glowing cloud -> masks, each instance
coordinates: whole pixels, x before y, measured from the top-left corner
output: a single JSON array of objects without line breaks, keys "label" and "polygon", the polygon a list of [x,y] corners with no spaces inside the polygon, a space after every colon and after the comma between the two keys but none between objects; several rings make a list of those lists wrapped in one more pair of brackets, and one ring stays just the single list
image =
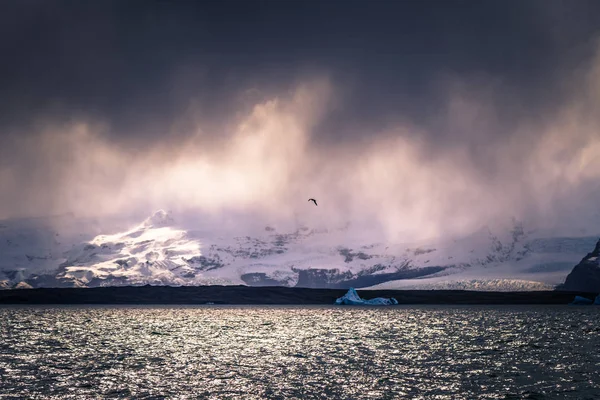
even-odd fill
[{"label": "glowing cloud", "polygon": [[[233,213],[248,215],[262,227],[267,223],[292,224],[301,223],[325,227],[351,222],[355,226],[399,240],[411,240],[447,234],[466,233],[492,220],[511,216],[558,225],[573,221],[566,205],[576,203],[579,213],[591,212],[600,199],[600,123],[592,110],[599,104],[600,62],[595,61],[582,85],[577,85],[572,98],[566,99],[560,112],[546,116],[541,123],[524,122],[502,137],[487,135],[483,121],[493,121],[497,114],[492,106],[462,93],[450,97],[445,124],[460,132],[458,145],[443,146],[431,139],[436,136],[404,123],[383,132],[364,132],[363,136],[372,139],[359,143],[351,142],[325,147],[315,145],[314,129],[326,115],[336,92],[328,80],[315,80],[301,85],[292,93],[284,94],[256,105],[217,140],[207,138],[199,125],[184,138],[166,135],[164,141],[140,146],[120,146],[103,133],[110,128],[79,122],[66,126],[43,126],[38,135],[8,136],[2,151],[4,162],[0,166],[0,217],[71,212],[81,215],[96,216],[148,213],[159,207],[183,213],[223,216]],[[308,207],[306,201],[310,196],[319,199],[319,208]],[[473,154],[473,142],[482,152]]]}]

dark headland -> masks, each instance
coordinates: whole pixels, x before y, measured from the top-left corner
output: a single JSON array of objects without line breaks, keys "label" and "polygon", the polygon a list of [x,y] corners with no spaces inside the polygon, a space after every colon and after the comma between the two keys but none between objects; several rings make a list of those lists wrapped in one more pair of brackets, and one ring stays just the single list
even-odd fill
[{"label": "dark headland", "polygon": [[[0,290],[0,304],[208,304],[206,303],[241,305],[247,304],[322,305],[332,304],[347,291],[342,289],[322,289],[274,287],[224,286],[171,287],[167,286],[148,286],[138,286],[83,288],[48,288]],[[378,297],[395,297],[400,304],[568,304],[577,295],[592,299],[598,294],[567,291],[495,292],[485,292],[450,290],[357,290],[362,297],[368,299]]]}]

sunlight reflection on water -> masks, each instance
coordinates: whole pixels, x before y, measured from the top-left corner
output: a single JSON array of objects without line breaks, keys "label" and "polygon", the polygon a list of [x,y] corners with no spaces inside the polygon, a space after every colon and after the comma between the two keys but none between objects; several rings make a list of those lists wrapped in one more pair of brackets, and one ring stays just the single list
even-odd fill
[{"label": "sunlight reflection on water", "polygon": [[0,398],[104,398],[108,397],[229,398],[443,399],[463,398],[600,398],[600,307],[514,306],[437,306],[378,308],[259,306],[197,306],[184,307],[59,306],[55,307],[0,307]]}]

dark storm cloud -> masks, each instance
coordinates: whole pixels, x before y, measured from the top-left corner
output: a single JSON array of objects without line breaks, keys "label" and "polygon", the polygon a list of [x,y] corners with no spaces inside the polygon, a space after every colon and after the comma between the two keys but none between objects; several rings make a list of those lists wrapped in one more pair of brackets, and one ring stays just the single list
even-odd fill
[{"label": "dark storm cloud", "polygon": [[[310,73],[329,73],[334,83],[348,92],[344,103],[323,122],[322,140],[359,135],[364,128],[384,127],[401,118],[428,125],[434,114],[445,106],[444,79],[472,76],[499,81],[509,94],[525,104],[542,108],[555,100],[559,73],[585,54],[585,42],[600,25],[593,17],[600,11],[598,2],[556,2],[438,1],[406,2],[384,1],[218,1],[214,2],[138,1],[3,1],[0,44],[4,61],[0,67],[2,83],[2,121],[17,127],[30,122],[33,114],[69,118],[76,114],[107,120],[118,135],[160,138],[193,102],[196,112],[205,117],[226,116],[240,106],[235,102],[240,91],[256,88],[267,93],[279,91]],[[504,106],[508,115],[520,112]]]},{"label": "dark storm cloud", "polygon": [[[597,43],[600,3],[591,1],[470,1],[239,1],[212,2],[172,1],[8,1],[0,3],[0,51],[5,62],[0,63],[0,217],[70,211],[82,214],[124,214],[161,207],[212,213],[256,213],[262,224],[266,220],[324,223],[369,222],[391,237],[416,238],[469,230],[493,218],[525,215],[544,220],[576,201],[581,216],[594,207],[598,191],[598,124],[594,111],[599,103]],[[305,195],[325,200],[317,215],[304,215]]]}]

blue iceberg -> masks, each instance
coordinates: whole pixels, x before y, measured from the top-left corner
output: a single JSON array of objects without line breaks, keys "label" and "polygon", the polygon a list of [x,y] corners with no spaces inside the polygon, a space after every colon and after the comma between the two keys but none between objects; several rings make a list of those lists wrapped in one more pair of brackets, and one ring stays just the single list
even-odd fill
[{"label": "blue iceberg", "polygon": [[574,301],[568,304],[573,305],[590,305],[594,302],[593,301],[587,298],[580,296],[575,296]]},{"label": "blue iceberg", "polygon": [[351,287],[346,294],[335,301],[335,305],[397,305],[398,301],[394,298],[382,298],[380,297],[368,300],[360,298],[355,289]]},{"label": "blue iceberg", "polygon": [[595,298],[594,305],[600,305],[600,294]]}]

